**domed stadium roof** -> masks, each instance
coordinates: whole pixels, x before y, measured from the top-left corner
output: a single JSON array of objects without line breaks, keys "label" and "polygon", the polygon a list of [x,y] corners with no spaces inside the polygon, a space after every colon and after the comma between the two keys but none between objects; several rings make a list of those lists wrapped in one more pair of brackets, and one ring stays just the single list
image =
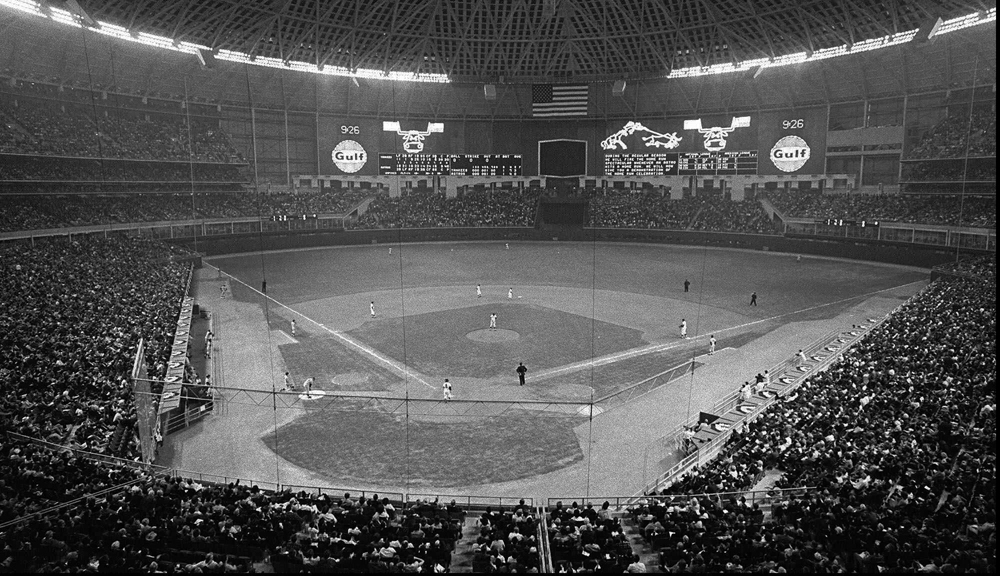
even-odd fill
[{"label": "domed stadium roof", "polygon": [[674,70],[776,58],[843,46],[926,27],[941,18],[946,20],[991,8],[996,4],[970,1],[886,0],[258,0],[78,0],[80,6],[94,19],[119,25],[136,34],[144,32],[207,47],[249,54],[253,58],[269,58],[343,68],[445,75],[451,80],[472,82],[591,81],[662,77]]}]

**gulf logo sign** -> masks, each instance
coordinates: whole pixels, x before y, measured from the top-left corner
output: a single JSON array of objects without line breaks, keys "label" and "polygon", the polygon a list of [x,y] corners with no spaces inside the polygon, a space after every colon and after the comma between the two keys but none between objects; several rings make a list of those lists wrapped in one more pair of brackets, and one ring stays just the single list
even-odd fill
[{"label": "gulf logo sign", "polygon": [[341,170],[346,173],[356,173],[364,166],[367,161],[367,154],[364,148],[357,142],[353,140],[345,140],[338,143],[332,151],[332,159],[335,165]]},{"label": "gulf logo sign", "polygon": [[781,138],[775,143],[770,152],[770,158],[775,167],[784,172],[794,172],[802,168],[810,158],[810,148],[806,141],[800,137],[795,135],[789,135]]}]

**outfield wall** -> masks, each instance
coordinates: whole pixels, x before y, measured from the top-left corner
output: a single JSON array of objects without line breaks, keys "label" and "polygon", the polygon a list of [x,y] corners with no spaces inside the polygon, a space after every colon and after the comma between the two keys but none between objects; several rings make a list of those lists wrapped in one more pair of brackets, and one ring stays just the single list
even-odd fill
[{"label": "outfield wall", "polygon": [[[329,246],[385,244],[446,241],[527,241],[624,242],[656,243],[769,251],[852,259],[929,268],[955,260],[956,252],[954,248],[872,240],[760,235],[716,232],[672,230],[598,229],[471,228],[435,228],[431,229],[403,229],[243,235],[221,238],[215,237],[198,239],[197,250],[208,256],[261,250],[266,251]],[[987,252],[963,249],[962,254],[978,254]],[[192,240],[178,240],[182,243],[192,243]]]}]

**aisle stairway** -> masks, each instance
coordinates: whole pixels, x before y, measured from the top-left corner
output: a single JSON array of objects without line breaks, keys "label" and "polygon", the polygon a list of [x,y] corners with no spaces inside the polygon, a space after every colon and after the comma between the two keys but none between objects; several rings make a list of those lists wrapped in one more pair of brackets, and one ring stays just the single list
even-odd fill
[{"label": "aisle stairway", "polygon": [[464,521],[462,529],[462,536],[455,544],[455,548],[452,555],[451,570],[452,573],[473,573],[473,547],[480,534],[478,523],[478,516],[475,514],[468,514]]},{"label": "aisle stairway", "polygon": [[641,561],[646,567],[647,572],[661,572],[660,565],[659,550],[654,550],[652,546],[646,541],[638,525],[631,514],[623,511],[620,516],[622,525],[625,529],[626,536],[635,554],[639,556]]}]

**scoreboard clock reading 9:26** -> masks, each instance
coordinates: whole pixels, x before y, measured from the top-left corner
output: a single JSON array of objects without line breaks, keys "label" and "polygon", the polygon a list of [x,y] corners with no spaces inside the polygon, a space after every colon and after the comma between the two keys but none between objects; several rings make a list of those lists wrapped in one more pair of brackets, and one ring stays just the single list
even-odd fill
[{"label": "scoreboard clock reading 9:26", "polygon": [[464,176],[522,176],[522,155],[487,155],[454,154],[379,154],[379,175],[441,175]]}]

